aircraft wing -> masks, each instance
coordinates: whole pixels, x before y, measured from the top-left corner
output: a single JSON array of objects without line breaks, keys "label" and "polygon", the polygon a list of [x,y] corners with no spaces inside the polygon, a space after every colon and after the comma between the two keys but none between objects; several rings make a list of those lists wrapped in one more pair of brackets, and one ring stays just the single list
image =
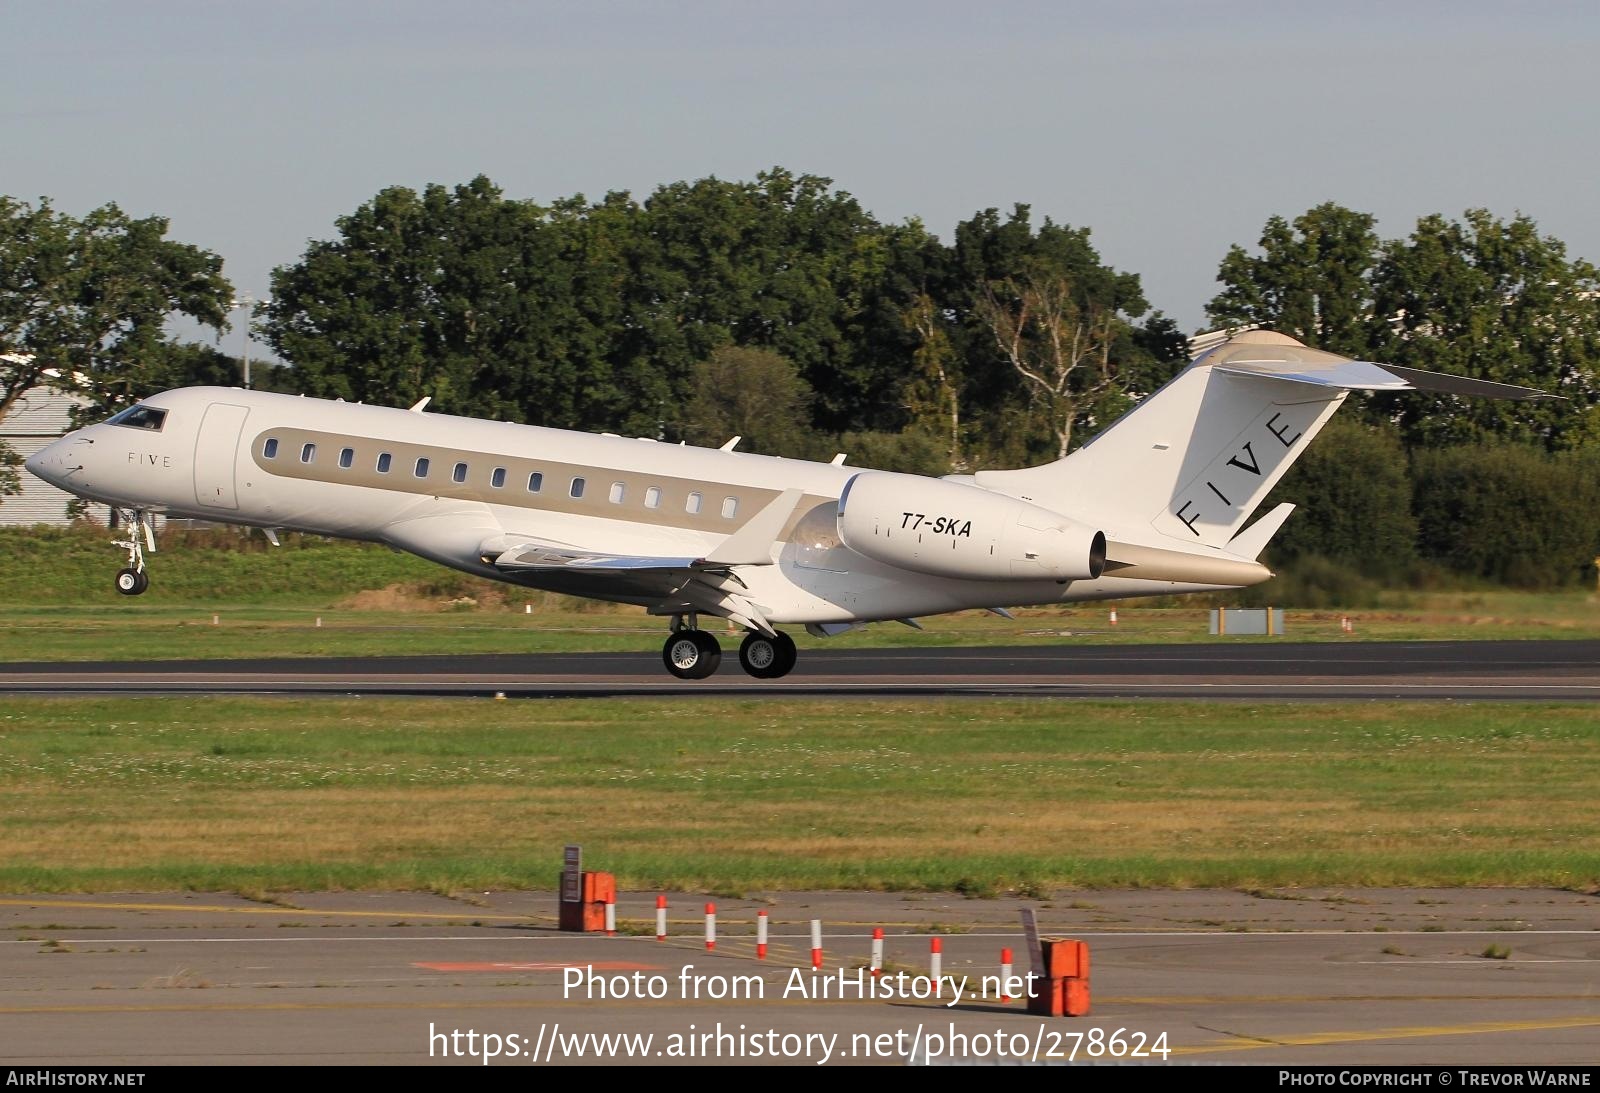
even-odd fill
[{"label": "aircraft wing", "polygon": [[698,568],[706,568],[705,560],[683,557],[606,554],[549,543],[524,541],[513,545],[486,544],[481,556],[486,563],[508,573],[529,572],[616,574],[640,574],[644,573],[681,574],[686,577]]},{"label": "aircraft wing", "polygon": [[781,530],[805,495],[799,488],[784,490],[748,521],[702,557],[614,554],[513,535],[497,536],[483,542],[477,550],[481,561],[516,581],[580,595],[593,595],[640,603],[656,613],[675,614],[700,611],[728,618],[740,625],[774,635],[776,631],[766,617],[767,610],[747,597],[748,588],[735,567],[773,565],[776,561],[775,549]]},{"label": "aircraft wing", "polygon": [[745,583],[733,569],[739,564],[773,564],[770,558],[764,563],[717,560],[720,550],[705,558],[608,554],[581,550],[570,546],[526,540],[495,539],[482,544],[479,558],[513,580],[576,595],[594,595],[599,588],[610,598],[639,603],[657,614],[675,614],[699,611],[731,619],[741,625],[771,634],[776,632],[766,617],[766,609],[748,598]]},{"label": "aircraft wing", "polygon": [[788,488],[704,557],[628,555],[583,550],[574,546],[526,538],[506,536],[485,542],[479,550],[482,561],[506,572],[551,572],[613,574],[681,574],[684,578],[699,573],[727,573],[739,565],[773,565],[775,560],[772,548],[782,528],[802,498],[804,491]]}]

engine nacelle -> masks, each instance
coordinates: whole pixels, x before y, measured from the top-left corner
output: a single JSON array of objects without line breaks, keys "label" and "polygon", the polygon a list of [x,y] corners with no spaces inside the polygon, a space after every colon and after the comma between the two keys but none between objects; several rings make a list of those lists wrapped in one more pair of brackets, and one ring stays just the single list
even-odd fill
[{"label": "engine nacelle", "polygon": [[1069,580],[1096,579],[1102,574],[1106,557],[1105,534],[1070,518],[1020,500],[975,487],[912,475],[887,472],[862,472],[848,482],[838,504],[836,520],[840,539],[847,547],[871,559],[911,571],[947,577],[986,580],[1058,579]]}]

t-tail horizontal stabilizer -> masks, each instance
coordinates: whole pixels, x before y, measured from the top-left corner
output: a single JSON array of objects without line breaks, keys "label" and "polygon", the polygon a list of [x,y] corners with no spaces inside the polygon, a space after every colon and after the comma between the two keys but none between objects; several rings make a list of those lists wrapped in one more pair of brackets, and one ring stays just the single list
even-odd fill
[{"label": "t-tail horizontal stabilizer", "polygon": [[1375,391],[1425,391],[1457,395],[1514,400],[1561,398],[1533,388],[1380,363],[1355,360],[1312,348],[1268,331],[1254,331],[1239,336],[1199,359],[1220,373],[1261,377],[1346,390]]}]

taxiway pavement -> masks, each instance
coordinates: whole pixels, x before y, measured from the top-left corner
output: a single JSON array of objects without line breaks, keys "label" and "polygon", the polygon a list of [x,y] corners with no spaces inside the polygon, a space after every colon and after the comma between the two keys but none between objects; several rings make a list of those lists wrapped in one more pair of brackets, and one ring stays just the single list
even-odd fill
[{"label": "taxiway pavement", "polygon": [[[303,893],[260,902],[222,894],[164,893],[0,897],[0,1056],[10,1065],[127,1066],[200,1063],[483,1063],[486,1046],[500,1052],[488,1065],[732,1063],[903,1063],[918,1050],[987,1061],[1019,1054],[1045,1061],[1102,1061],[1143,1048],[1145,1061],[1170,1063],[1592,1065],[1600,1051],[1600,897],[1562,890],[1340,890],[1064,892],[1047,899],[974,899],[930,894],[788,893],[717,899],[717,949],[704,947],[704,895],[671,893],[669,940],[654,940],[654,892],[623,893],[618,904],[619,937],[559,933],[555,928],[556,893]],[[1018,910],[1033,908],[1045,935],[1086,939],[1091,949],[1092,1013],[1080,1019],[1038,1018],[977,989],[1009,946],[1020,974],[1029,970]],[[932,936],[942,938],[944,975],[966,978],[962,997],[859,997],[857,972],[867,964],[873,927],[885,929],[888,975],[927,976]],[[772,945],[765,961],[755,957],[755,912],[768,910]],[[809,922],[822,922],[825,968],[812,976]]]}]

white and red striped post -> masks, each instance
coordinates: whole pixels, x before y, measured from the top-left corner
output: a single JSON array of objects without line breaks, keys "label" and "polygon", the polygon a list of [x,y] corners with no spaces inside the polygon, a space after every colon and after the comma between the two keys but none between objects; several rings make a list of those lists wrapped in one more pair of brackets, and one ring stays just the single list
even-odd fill
[{"label": "white and red striped post", "polygon": [[872,976],[877,977],[881,975],[883,966],[884,932],[882,927],[874,928],[872,938],[870,963]]},{"label": "white and red striped post", "polygon": [[708,951],[714,951],[716,942],[716,912],[714,903],[706,903],[705,908],[705,946]]},{"label": "white and red striped post", "polygon": [[1012,973],[1012,949],[1003,947],[1001,951],[1000,976],[1000,1003],[1008,1003],[1012,1000],[1006,992]]},{"label": "white and red striped post", "polygon": [[656,902],[656,938],[658,942],[666,940],[667,932],[667,910],[668,904],[666,895],[658,894]]},{"label": "white and red striped post", "polygon": [[768,913],[765,909],[757,911],[757,933],[756,954],[758,959],[765,959],[767,955],[768,943]]},{"label": "white and red striped post", "polygon": [[811,924],[811,953],[813,969],[820,969],[823,965],[823,953],[821,937],[821,923],[819,919],[812,919]]},{"label": "white and red striped post", "polygon": [[605,931],[608,938],[616,935],[616,920],[615,893],[611,892],[607,896],[605,903]]},{"label": "white and red striped post", "polygon": [[934,936],[930,941],[930,978],[937,996],[939,984],[942,978],[942,939]]},{"label": "white and red striped post", "polygon": [[1111,626],[1115,626],[1118,625],[1118,617],[1117,610],[1113,608],[1109,613],[1108,621]]}]

